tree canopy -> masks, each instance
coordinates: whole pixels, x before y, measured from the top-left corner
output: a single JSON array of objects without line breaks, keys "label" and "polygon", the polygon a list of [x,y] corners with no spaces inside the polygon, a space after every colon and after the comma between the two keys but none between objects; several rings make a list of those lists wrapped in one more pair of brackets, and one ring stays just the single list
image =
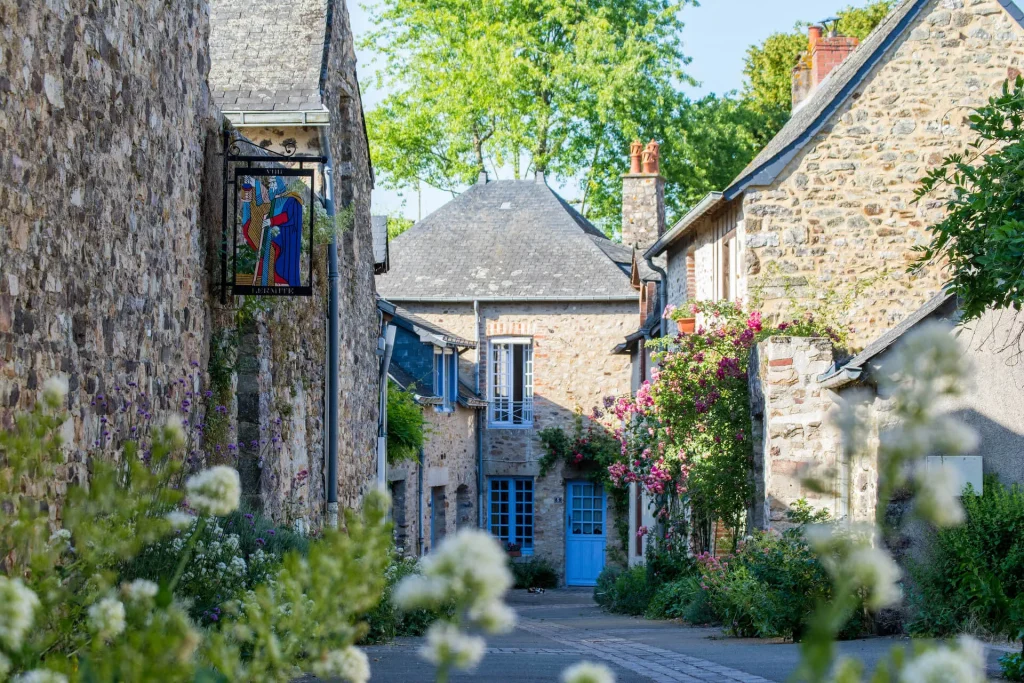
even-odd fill
[{"label": "tree canopy", "polygon": [[[681,47],[683,8],[694,0],[596,0],[583,4],[552,0],[381,0],[373,9],[378,26],[364,40],[385,65],[376,73],[376,84],[390,93],[367,117],[374,163],[386,188],[409,188],[421,182],[453,193],[476,181],[480,170],[526,177],[535,171],[581,182],[579,211],[612,235],[620,225],[621,183],[631,139],[656,139],[662,144],[661,173],[665,177],[667,212],[671,221],[710,191],[723,189],[780,129],[789,116],[791,71],[807,40],[802,25],[790,33],[774,34],[747,52],[744,92],[692,99],[683,95],[682,86],[692,82],[684,70],[689,61]],[[863,8],[848,8],[840,13],[839,31],[862,39],[886,14],[894,0],[875,0]]]},{"label": "tree canopy", "polygon": [[568,177],[590,166],[613,129],[628,137],[640,134],[643,122],[672,112],[679,100],[678,85],[689,80],[683,71],[680,10],[689,0],[599,0],[582,4],[553,0],[383,0],[374,8],[378,27],[365,40],[387,63],[378,73],[377,84],[393,91],[368,117],[375,163],[385,174],[385,184],[407,186],[418,180],[449,191],[474,181],[480,170],[511,167],[519,177],[537,171]]}]

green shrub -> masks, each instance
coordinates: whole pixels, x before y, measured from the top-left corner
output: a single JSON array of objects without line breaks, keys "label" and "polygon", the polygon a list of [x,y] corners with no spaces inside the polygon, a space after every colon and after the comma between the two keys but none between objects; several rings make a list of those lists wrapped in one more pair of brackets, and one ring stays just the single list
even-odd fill
[{"label": "green shrub", "polygon": [[[808,620],[819,600],[827,600],[830,594],[830,581],[825,569],[807,544],[799,530],[793,530],[780,537],[759,533],[748,539],[734,555],[719,560],[707,553],[698,558],[703,586],[709,607],[730,632],[740,637],[784,637],[799,640],[807,628]],[[851,636],[863,630],[860,618],[851,621],[844,635]]]},{"label": "green shrub", "polygon": [[396,608],[392,600],[392,594],[397,583],[407,576],[418,573],[416,560],[411,558],[393,558],[385,571],[386,584],[381,599],[373,609],[361,617],[368,624],[368,629],[360,642],[369,644],[386,642],[400,636],[422,636],[433,622],[442,617],[451,616],[448,611],[440,612],[432,610],[420,609],[404,612]]},{"label": "green shrub", "polygon": [[1004,679],[1012,681],[1024,681],[1024,655],[1020,653],[1005,654],[999,658],[1002,676]]},{"label": "green shrub", "polygon": [[984,494],[978,497],[969,489],[964,492],[962,503],[966,513],[966,523],[961,526],[940,529],[933,535],[927,562],[913,565],[910,570],[916,585],[910,602],[914,608],[908,628],[915,635],[944,636],[970,628],[1019,640],[1024,636],[1024,491],[1017,484],[1007,489],[993,476],[985,479]]},{"label": "green shrub", "polygon": [[623,571],[617,568],[607,567],[599,577],[595,592],[595,600],[601,605],[612,612],[634,615],[641,615],[645,613],[654,594],[654,587],[647,581],[647,571],[644,566],[639,565]]},{"label": "green shrub", "polygon": [[514,579],[514,588],[521,589],[536,588],[556,588],[558,584],[558,574],[551,562],[543,558],[528,558],[517,561],[513,561],[510,565]]}]

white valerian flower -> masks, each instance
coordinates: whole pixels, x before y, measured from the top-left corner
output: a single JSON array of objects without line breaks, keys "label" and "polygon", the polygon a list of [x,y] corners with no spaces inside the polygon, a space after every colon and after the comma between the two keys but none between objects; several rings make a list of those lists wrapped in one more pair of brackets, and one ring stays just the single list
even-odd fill
[{"label": "white valerian flower", "polygon": [[436,550],[421,561],[422,574],[426,577],[440,579],[447,585],[449,596],[469,599],[473,605],[485,604],[501,599],[514,582],[507,565],[507,555],[497,541],[488,533],[474,529],[464,529],[445,539]]},{"label": "white valerian flower", "polygon": [[509,633],[514,629],[517,619],[515,611],[500,601],[496,600],[490,602],[476,605],[470,609],[468,615],[471,620],[488,633],[495,634]]},{"label": "white valerian flower", "polygon": [[71,532],[66,529],[59,529],[50,536],[48,543],[52,546],[62,546],[69,543],[71,538]]},{"label": "white valerian flower", "polygon": [[41,605],[37,595],[18,578],[10,579],[0,574],[0,644],[4,644],[9,650],[14,651],[20,650],[25,634],[32,626],[34,619],[34,612]]},{"label": "white valerian flower", "polygon": [[59,408],[63,403],[69,391],[69,386],[67,381],[64,377],[58,376],[53,376],[45,381],[42,388],[43,399],[53,408]]},{"label": "white valerian flower", "polygon": [[227,466],[216,466],[193,475],[186,482],[186,489],[189,502],[192,507],[206,514],[221,516],[227,515],[239,507],[241,491],[240,479],[237,470]]},{"label": "white valerian flower", "polygon": [[313,663],[313,670],[316,675],[323,678],[332,677],[339,677],[348,683],[366,683],[370,677],[370,667],[367,655],[357,647],[349,646],[342,649],[325,652],[318,661]]},{"label": "white valerian flower", "polygon": [[429,629],[426,635],[426,643],[420,650],[420,655],[427,661],[437,666],[449,666],[463,670],[469,670],[475,668],[484,655],[485,643],[483,638],[466,634],[460,631],[452,624],[445,622],[435,622]]},{"label": "white valerian flower", "polygon": [[185,445],[186,437],[183,421],[180,415],[176,414],[170,414],[164,427],[164,434],[173,448],[181,448]]},{"label": "white valerian flower", "polygon": [[60,673],[45,669],[35,669],[15,676],[10,683],[68,683],[67,677]]},{"label": "white valerian flower", "polygon": [[881,549],[868,546],[862,546],[853,551],[841,566],[856,583],[867,590],[869,594],[867,606],[876,610],[899,603],[902,596],[902,591],[898,583],[901,573],[899,568],[890,556]]},{"label": "white valerian flower", "polygon": [[0,651],[0,681],[5,680],[9,673],[11,668],[11,662],[9,658]]},{"label": "white valerian flower", "polygon": [[904,667],[900,677],[901,683],[982,683],[986,680],[985,669],[984,646],[973,638],[961,636],[956,647],[943,646],[924,653],[915,658]]},{"label": "white valerian flower", "polygon": [[134,601],[152,600],[158,594],[159,588],[157,584],[151,581],[143,579],[137,579],[129,583],[122,583],[121,590],[127,599]]},{"label": "white valerian flower", "polygon": [[907,334],[885,365],[884,370],[900,399],[929,405],[938,395],[959,393],[969,370],[969,366],[949,324],[941,322],[925,322],[912,332]]},{"label": "white valerian flower", "polygon": [[172,511],[165,516],[165,518],[173,528],[178,529],[188,528],[197,519],[193,516],[181,511]]},{"label": "white valerian flower", "polygon": [[938,467],[922,467],[917,470],[918,489],[915,498],[916,508],[921,517],[940,527],[958,526],[965,521],[966,515],[959,498],[962,492],[960,485],[960,478],[952,467],[944,464]]},{"label": "white valerian flower", "polygon": [[392,599],[398,608],[407,611],[420,608],[427,608],[435,606],[446,601],[448,597],[448,586],[446,582],[438,578],[415,574],[403,578],[394,589]]},{"label": "white valerian flower", "polygon": [[582,661],[564,670],[560,679],[562,683],[615,683],[616,678],[611,670],[605,665],[586,661]]},{"label": "white valerian flower", "polygon": [[947,415],[934,417],[931,421],[932,432],[931,454],[962,455],[976,452],[980,442],[979,434],[972,428],[963,422]]},{"label": "white valerian flower", "polygon": [[124,605],[115,598],[107,597],[92,605],[88,611],[89,625],[92,631],[101,639],[109,639],[115,637],[125,630],[125,612]]}]

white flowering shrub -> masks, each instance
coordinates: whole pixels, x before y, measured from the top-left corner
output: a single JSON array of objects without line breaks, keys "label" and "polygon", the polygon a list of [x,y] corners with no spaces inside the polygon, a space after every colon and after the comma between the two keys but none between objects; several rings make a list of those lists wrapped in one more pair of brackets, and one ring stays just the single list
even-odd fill
[{"label": "white flowering shrub", "polygon": [[436,666],[438,682],[447,681],[452,669],[473,670],[484,655],[485,641],[482,637],[466,633],[464,629],[471,626],[489,633],[506,633],[514,628],[516,618],[513,610],[504,603],[503,597],[513,583],[505,551],[489,533],[474,529],[464,529],[445,539],[435,550],[420,561],[420,573],[407,576],[396,587],[393,596],[395,604],[402,610],[451,608],[451,616],[430,626],[425,643],[420,652],[422,658]]},{"label": "white flowering shrub", "polygon": [[[247,521],[240,511],[223,518],[190,515],[185,509],[185,492],[177,486],[183,471],[180,426],[174,423],[152,430],[144,453],[128,440],[116,458],[91,460],[89,486],[71,485],[62,499],[54,497],[55,469],[63,457],[59,434],[65,417],[60,411],[66,399],[61,383],[49,381],[35,410],[16,417],[14,428],[0,433],[0,575],[0,681],[79,682],[289,681],[318,667],[357,682],[367,680],[367,661],[351,646],[367,629],[358,617],[373,608],[381,592],[390,536],[385,495],[370,494],[361,515],[347,514],[345,533],[329,529],[305,550],[283,547],[280,554],[270,548],[277,542],[266,527],[237,529],[229,523]],[[193,508],[210,513],[230,512],[239,505],[236,478],[226,471],[198,477],[188,491]],[[188,614],[202,590],[219,591],[221,613],[205,628]],[[144,567],[154,549],[166,551],[168,561],[151,576],[132,575],[129,569]],[[266,550],[251,536],[264,533]]]},{"label": "white flowering shrub", "polygon": [[[876,525],[863,526],[845,525],[810,527],[805,534],[831,576],[832,588],[830,599],[819,604],[802,645],[802,662],[795,678],[805,681],[833,680],[842,683],[859,683],[865,679],[878,683],[979,683],[985,680],[984,648],[978,642],[964,636],[957,644],[935,648],[910,657],[899,648],[867,678],[861,662],[836,657],[835,639],[840,628],[861,602],[872,612],[902,602],[901,571],[882,545],[885,515],[893,490],[908,489],[915,493],[915,512],[923,521],[941,528],[962,523],[964,514],[957,492],[943,473],[935,477],[925,475],[925,455],[956,455],[973,450],[978,439],[966,425],[938,412],[938,402],[944,397],[958,395],[968,376],[962,353],[948,326],[936,323],[923,325],[896,348],[885,368],[885,388],[891,398],[895,426],[882,434],[878,450],[879,494]],[[852,400],[837,416],[848,455],[857,457],[864,446],[868,414]]]}]

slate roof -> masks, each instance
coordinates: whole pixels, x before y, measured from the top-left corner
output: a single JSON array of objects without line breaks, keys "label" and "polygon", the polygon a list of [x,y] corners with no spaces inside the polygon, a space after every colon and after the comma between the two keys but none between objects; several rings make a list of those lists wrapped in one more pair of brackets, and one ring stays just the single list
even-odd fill
[{"label": "slate roof", "polygon": [[320,78],[324,56],[329,0],[210,0],[210,44],[211,60],[209,80],[213,101],[222,111],[303,111],[324,109],[320,93]]},{"label": "slate roof", "polygon": [[957,300],[955,295],[944,290],[933,297],[918,309],[906,317],[897,325],[873,341],[862,351],[840,366],[834,368],[818,377],[818,382],[825,382],[844,373],[850,377],[850,381],[856,378],[867,366],[870,361],[887,350],[895,344],[908,332],[921,322],[935,315],[943,315],[950,318],[955,317]]},{"label": "slate roof", "polygon": [[630,286],[631,251],[610,241],[541,180],[502,180],[477,184],[418,223],[390,243],[390,272],[377,278],[377,287],[382,296],[395,301],[550,300],[636,300],[639,294]]},{"label": "slate roof", "polygon": [[[783,128],[761,151],[730,185],[724,192],[725,198],[731,200],[749,186],[770,184],[803,147],[827,122],[909,27],[913,24],[930,0],[902,0],[879,24],[855,51],[826,77],[805,102],[800,105]],[[1014,20],[1024,27],[1024,16],[1015,0],[998,0]]]}]

